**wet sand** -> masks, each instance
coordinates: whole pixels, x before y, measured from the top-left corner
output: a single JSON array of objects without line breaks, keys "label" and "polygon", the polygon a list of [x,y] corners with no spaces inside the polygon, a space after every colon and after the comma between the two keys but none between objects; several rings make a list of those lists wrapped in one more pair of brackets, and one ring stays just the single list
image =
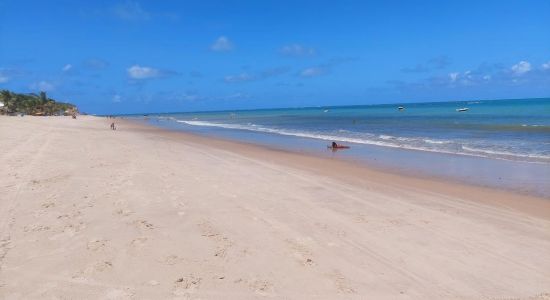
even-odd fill
[{"label": "wet sand", "polygon": [[330,141],[300,137],[258,132],[243,130],[234,130],[214,127],[186,125],[172,120],[153,116],[146,121],[140,118],[132,118],[157,127],[181,131],[198,135],[265,146],[274,149],[284,150],[306,154],[310,156],[320,156],[350,161],[354,164],[364,164],[370,169],[379,169],[385,172],[399,173],[411,177],[420,177],[464,183],[470,185],[502,189],[513,192],[550,199],[550,168],[548,163],[519,161],[455,154],[395,148],[385,146],[360,144],[354,143],[350,149],[333,152],[325,148]]},{"label": "wet sand", "polygon": [[440,180],[412,177],[366,168],[349,162],[305,155],[159,129],[129,122],[118,121],[118,131],[109,130],[109,119],[86,117],[78,118],[0,117],[0,280],[0,298],[125,298],[242,299],[268,298],[301,299],[469,299],[490,298],[550,299],[550,200]]}]

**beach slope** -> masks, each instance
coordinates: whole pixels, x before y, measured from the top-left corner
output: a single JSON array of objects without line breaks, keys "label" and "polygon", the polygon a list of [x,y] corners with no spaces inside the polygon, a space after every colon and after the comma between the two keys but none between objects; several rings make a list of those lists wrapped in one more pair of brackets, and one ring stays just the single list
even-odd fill
[{"label": "beach slope", "polygon": [[88,299],[163,299],[167,298],[236,299],[277,298],[297,299],[550,299],[550,214],[548,200],[450,183],[411,178],[350,166],[343,162],[278,151],[164,131],[129,122],[120,122],[116,131],[109,129],[110,119],[80,116],[76,121],[66,117],[0,117],[0,299],[49,298]]}]

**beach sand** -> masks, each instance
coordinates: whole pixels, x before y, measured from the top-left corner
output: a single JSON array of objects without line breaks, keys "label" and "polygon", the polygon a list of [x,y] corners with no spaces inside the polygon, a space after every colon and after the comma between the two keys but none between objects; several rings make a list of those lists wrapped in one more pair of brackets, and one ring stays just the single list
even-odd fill
[{"label": "beach sand", "polygon": [[287,299],[550,299],[550,200],[426,178],[412,178],[355,165],[349,162],[308,156],[244,144],[166,131],[126,121],[117,121],[118,131],[109,130],[109,119],[83,116],[75,120],[65,117],[0,117],[0,299],[7,299],[168,299],[249,299],[264,298]]}]

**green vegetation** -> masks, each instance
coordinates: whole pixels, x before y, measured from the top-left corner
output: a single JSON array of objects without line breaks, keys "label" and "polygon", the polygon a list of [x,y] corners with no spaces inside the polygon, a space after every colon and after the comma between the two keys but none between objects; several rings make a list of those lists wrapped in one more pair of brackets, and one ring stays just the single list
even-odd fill
[{"label": "green vegetation", "polygon": [[1,90],[0,95],[0,114],[18,114],[20,113],[32,115],[71,115],[78,112],[77,107],[71,103],[58,102],[53,99],[47,97],[46,93],[41,91],[39,95],[33,93],[29,94],[20,94],[5,90]]}]

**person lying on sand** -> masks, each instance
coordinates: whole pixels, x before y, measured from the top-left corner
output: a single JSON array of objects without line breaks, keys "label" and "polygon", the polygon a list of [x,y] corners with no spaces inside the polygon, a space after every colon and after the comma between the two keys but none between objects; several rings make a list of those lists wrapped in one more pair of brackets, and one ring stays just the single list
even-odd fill
[{"label": "person lying on sand", "polygon": [[337,142],[332,142],[330,146],[326,146],[329,148],[333,150],[334,151],[338,149],[349,149],[350,147],[345,145],[339,144],[335,143]]}]

